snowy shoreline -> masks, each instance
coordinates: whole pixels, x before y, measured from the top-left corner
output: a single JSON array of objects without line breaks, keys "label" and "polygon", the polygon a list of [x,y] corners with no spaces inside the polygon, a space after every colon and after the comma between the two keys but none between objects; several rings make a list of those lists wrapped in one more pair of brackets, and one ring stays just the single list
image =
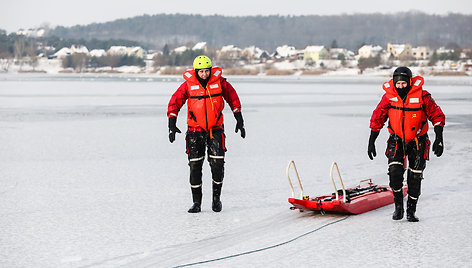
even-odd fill
[{"label": "snowy shoreline", "polygon": [[[337,76],[360,77],[390,77],[396,66],[380,66],[373,68],[368,68],[362,71],[353,63],[348,64],[351,67],[343,67],[339,68],[337,61],[329,60],[324,60],[326,68],[313,68],[305,66],[304,61],[296,61],[292,62],[284,61],[275,63],[269,68],[263,64],[247,65],[243,67],[233,68],[223,68],[223,72],[228,76],[242,77],[313,77]],[[136,75],[156,77],[178,76],[182,75],[180,71],[186,70],[184,66],[176,67],[164,66],[157,69],[152,66],[152,62],[147,62],[146,67],[130,66],[89,68],[79,71],[69,68],[62,68],[62,60],[56,59],[51,60],[45,59],[39,59],[37,64],[34,68],[27,63],[20,65],[16,64],[10,60],[0,59],[0,74],[35,75],[63,75],[67,76],[72,75],[110,76],[115,75]],[[426,66],[423,62],[418,66],[409,65],[413,73],[417,75],[439,77],[443,76],[464,77],[468,77],[472,76],[472,70],[470,70],[470,62],[441,61],[434,66]],[[252,74],[242,75],[234,73],[235,70],[253,70]],[[395,65],[403,65],[404,63],[396,61]]]},{"label": "snowy shoreline", "polygon": [[[72,73],[62,74],[40,73],[0,73],[0,82],[15,81],[89,81],[104,82],[111,81],[147,83],[160,82],[172,82],[179,83],[184,81],[181,75],[136,74],[130,73],[116,73],[112,74],[100,73]],[[293,83],[297,84],[301,83],[324,84],[328,83],[333,84],[357,84],[380,85],[391,78],[391,74],[379,73],[374,73],[360,75],[278,75],[274,76],[260,75],[223,75],[230,81],[236,83],[252,83],[256,84],[261,83]],[[424,76],[426,82],[425,86],[432,85],[472,85],[472,76]]]}]

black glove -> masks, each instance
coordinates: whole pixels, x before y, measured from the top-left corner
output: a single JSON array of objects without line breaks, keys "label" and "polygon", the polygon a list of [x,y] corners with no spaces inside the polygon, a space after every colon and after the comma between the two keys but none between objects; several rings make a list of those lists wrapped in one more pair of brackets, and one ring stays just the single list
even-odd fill
[{"label": "black glove", "polygon": [[235,115],[234,116],[237,121],[235,129],[236,134],[240,129],[241,137],[245,139],[246,133],[244,126],[244,121],[241,112],[237,112],[233,114]]},{"label": "black glove", "polygon": [[380,132],[375,131],[371,131],[370,138],[369,136],[368,151],[368,155],[371,160],[373,160],[373,159],[376,155],[375,141],[377,138]]},{"label": "black glove", "polygon": [[443,136],[443,127],[441,126],[435,126],[434,128],[435,136],[436,134],[435,140],[433,144],[432,149],[434,153],[437,157],[440,157],[442,154],[444,149]]},{"label": "black glove", "polygon": [[182,132],[177,128],[176,124],[177,118],[178,117],[170,117],[168,118],[169,136],[169,140],[172,144],[173,143],[175,139],[175,135],[177,132],[180,133]]}]

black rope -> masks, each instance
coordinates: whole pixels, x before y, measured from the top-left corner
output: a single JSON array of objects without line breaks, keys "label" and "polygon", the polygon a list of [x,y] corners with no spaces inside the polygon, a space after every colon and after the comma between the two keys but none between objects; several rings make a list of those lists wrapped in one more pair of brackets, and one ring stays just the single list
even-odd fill
[{"label": "black rope", "polygon": [[315,229],[300,235],[287,241],[274,245],[254,250],[244,252],[236,254],[218,258],[202,261],[174,266],[174,268],[185,267],[196,265],[213,262],[227,259],[231,258],[250,254],[263,251],[284,245],[292,242],[300,238],[308,235],[324,228],[328,226],[342,221],[348,219],[349,215],[343,218],[323,225]]}]

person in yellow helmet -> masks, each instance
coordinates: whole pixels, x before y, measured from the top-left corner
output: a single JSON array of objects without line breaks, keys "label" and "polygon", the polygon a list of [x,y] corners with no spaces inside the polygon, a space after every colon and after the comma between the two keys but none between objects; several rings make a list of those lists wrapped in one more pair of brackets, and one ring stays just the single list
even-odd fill
[{"label": "person in yellow helmet", "polygon": [[219,213],[222,209],[222,204],[220,199],[224,173],[224,158],[226,150],[225,136],[223,122],[224,101],[228,103],[236,119],[235,133],[240,132],[242,139],[246,136],[239,97],[232,85],[222,76],[222,68],[212,65],[211,60],[206,56],[202,55],[195,58],[192,69],[187,70],[183,73],[184,81],[170,99],[167,111],[169,132],[169,142],[174,142],[176,133],[181,133],[176,124],[179,111],[186,102],[188,107],[187,120],[188,129],[186,135],[186,144],[190,170],[190,183],[193,201],[193,205],[187,212],[192,213],[197,213],[201,211],[202,195],[202,169],[206,149],[213,179],[212,186],[213,193],[212,210]]}]

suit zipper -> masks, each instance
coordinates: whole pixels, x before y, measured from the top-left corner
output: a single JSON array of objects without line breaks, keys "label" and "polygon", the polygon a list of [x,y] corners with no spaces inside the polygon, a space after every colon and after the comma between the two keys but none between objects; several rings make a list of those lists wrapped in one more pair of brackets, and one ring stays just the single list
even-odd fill
[{"label": "suit zipper", "polygon": [[[205,127],[206,131],[210,130],[208,128],[208,119],[207,108],[207,104],[206,100],[208,99],[204,98],[203,98],[205,105],[205,120],[206,118],[205,122],[206,128]],[[207,89],[205,87],[204,95],[206,95],[206,93]]]},{"label": "suit zipper", "polygon": [[405,131],[405,101],[407,96],[405,96],[405,99],[402,99],[402,132],[403,136],[402,143],[404,159],[404,168],[406,168],[406,149],[405,138],[406,140]]}]

